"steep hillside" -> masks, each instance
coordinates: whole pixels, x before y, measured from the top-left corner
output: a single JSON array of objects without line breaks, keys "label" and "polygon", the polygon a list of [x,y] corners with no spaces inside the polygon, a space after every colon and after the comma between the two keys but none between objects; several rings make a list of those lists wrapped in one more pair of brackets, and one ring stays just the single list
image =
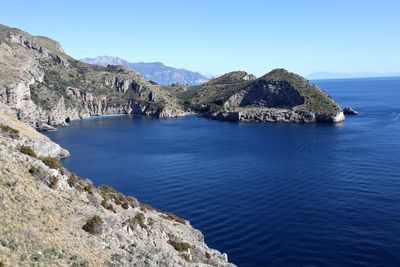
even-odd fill
[{"label": "steep hillside", "polygon": [[142,204],[133,197],[124,195],[105,185],[97,187],[89,181],[66,170],[59,162],[59,158],[69,156],[68,152],[32,128],[8,114],[4,113],[0,102],[0,262],[0,266],[175,266],[234,266],[227,261],[227,256],[207,246],[200,231],[193,228],[189,222],[174,215],[156,210],[150,206]]},{"label": "steep hillside", "polygon": [[32,36],[20,30],[0,25],[0,102],[4,103],[9,106],[20,119],[38,128],[48,125],[59,125],[74,119],[86,118],[92,115],[117,114],[137,114],[153,116],[163,118],[179,116],[185,114],[175,99],[168,96],[161,87],[148,82],[139,74],[128,69],[116,66],[104,67],[95,66],[78,61],[65,54],[58,43],[46,37]]},{"label": "steep hillside", "polygon": [[282,69],[276,69],[259,78],[242,71],[228,73],[218,78],[211,80],[197,88],[185,93],[187,98],[182,101],[187,107],[207,116],[217,119],[241,121],[290,122],[339,122],[344,120],[344,115],[339,105],[330,97],[318,87],[309,83],[307,80],[300,76]]},{"label": "steep hillside", "polygon": [[206,82],[208,78],[201,74],[197,72],[190,71],[185,69],[179,69],[167,66],[160,62],[148,62],[150,63],[143,62],[133,63],[117,57],[104,56],[100,56],[95,58],[87,58],[81,59],[81,61],[87,63],[100,66],[115,65],[119,65],[124,66],[128,68],[141,74],[146,80],[153,81],[159,84],[165,85],[178,84],[190,84],[194,85],[199,84]]}]

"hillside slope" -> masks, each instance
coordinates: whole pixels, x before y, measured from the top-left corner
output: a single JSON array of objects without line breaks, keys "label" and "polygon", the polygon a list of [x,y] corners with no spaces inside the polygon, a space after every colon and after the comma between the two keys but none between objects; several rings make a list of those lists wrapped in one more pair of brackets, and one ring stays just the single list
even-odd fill
[{"label": "hillside slope", "polygon": [[183,101],[186,106],[206,116],[217,119],[240,121],[281,122],[340,122],[344,120],[344,115],[339,105],[329,96],[318,87],[309,83],[307,80],[300,76],[282,69],[276,69],[257,79],[257,78],[242,71],[231,72],[210,81],[191,91]]},{"label": "hillside slope", "polygon": [[144,62],[132,63],[118,57],[103,56],[99,56],[95,58],[87,58],[81,59],[81,61],[87,63],[99,66],[115,65],[119,65],[124,66],[128,68],[141,74],[146,80],[153,81],[157,83],[162,85],[181,84],[188,84],[195,85],[200,84],[205,82],[209,79],[201,74],[197,72],[190,71],[185,69],[179,69],[167,66],[160,62]]},{"label": "hillside slope", "polygon": [[149,206],[139,203],[135,198],[124,195],[107,186],[96,187],[89,181],[69,172],[59,163],[58,158],[69,156],[68,152],[29,126],[10,115],[3,113],[0,105],[0,266],[175,266],[234,266],[227,261],[227,256],[207,246],[200,231],[193,228],[189,222],[172,214],[158,211]]},{"label": "hillside slope", "polygon": [[171,98],[161,87],[146,81],[141,75],[126,68],[114,66],[106,67],[100,67],[80,62],[65,54],[58,43],[46,37],[34,36],[20,30],[0,25],[0,101],[11,107],[15,114],[22,120],[40,129],[43,125],[58,125],[72,120],[84,118],[94,115],[117,114],[137,114],[153,116],[163,118],[179,116],[185,113],[175,99]]}]

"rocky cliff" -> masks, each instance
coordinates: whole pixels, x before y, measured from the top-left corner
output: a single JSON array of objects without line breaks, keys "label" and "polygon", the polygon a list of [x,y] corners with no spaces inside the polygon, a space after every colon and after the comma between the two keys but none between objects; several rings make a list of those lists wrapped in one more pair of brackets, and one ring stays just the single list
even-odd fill
[{"label": "rocky cliff", "polygon": [[282,69],[277,69],[257,79],[255,76],[242,71],[231,72],[204,84],[192,92],[184,101],[186,106],[206,116],[217,119],[239,121],[274,122],[302,122],[306,123],[317,122],[340,122],[344,120],[344,115],[339,105],[329,96],[318,87],[309,83],[307,80],[300,76]]},{"label": "rocky cliff", "polygon": [[150,206],[139,203],[134,197],[126,196],[105,185],[96,188],[91,182],[76,175],[63,168],[58,159],[70,155],[67,151],[10,114],[5,114],[6,108],[0,105],[0,252],[0,266],[234,266],[227,261],[227,256],[207,246],[200,231],[193,228],[189,222],[174,215],[156,210]]},{"label": "rocky cliff", "polygon": [[58,125],[66,123],[72,120],[80,119],[95,115],[118,114],[138,114],[165,118],[178,116],[186,114],[174,98],[170,97],[164,89],[143,79],[141,75],[126,68],[114,66],[100,67],[86,64],[76,60],[65,54],[58,43],[45,37],[33,36],[20,30],[0,25],[0,101],[10,107],[20,120],[38,128],[48,125]]}]

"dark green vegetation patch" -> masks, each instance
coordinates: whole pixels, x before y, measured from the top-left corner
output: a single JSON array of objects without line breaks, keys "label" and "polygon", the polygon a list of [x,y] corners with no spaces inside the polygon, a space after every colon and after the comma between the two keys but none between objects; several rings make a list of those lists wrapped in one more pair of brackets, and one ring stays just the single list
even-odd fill
[{"label": "dark green vegetation patch", "polygon": [[87,221],[82,227],[82,229],[89,233],[94,235],[101,234],[101,233],[103,229],[103,221],[101,217],[97,215],[94,216],[88,220]]}]

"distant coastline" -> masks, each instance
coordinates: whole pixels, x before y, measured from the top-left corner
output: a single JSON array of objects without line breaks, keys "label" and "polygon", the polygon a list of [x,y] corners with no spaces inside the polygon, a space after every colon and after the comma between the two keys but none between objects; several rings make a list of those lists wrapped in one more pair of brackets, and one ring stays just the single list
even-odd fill
[{"label": "distant coastline", "polygon": [[328,81],[333,80],[331,81],[344,80],[386,80],[391,79],[395,80],[400,79],[400,75],[398,76],[389,76],[371,77],[360,77],[342,78],[308,78],[310,82],[311,80],[312,82],[316,81]]}]

